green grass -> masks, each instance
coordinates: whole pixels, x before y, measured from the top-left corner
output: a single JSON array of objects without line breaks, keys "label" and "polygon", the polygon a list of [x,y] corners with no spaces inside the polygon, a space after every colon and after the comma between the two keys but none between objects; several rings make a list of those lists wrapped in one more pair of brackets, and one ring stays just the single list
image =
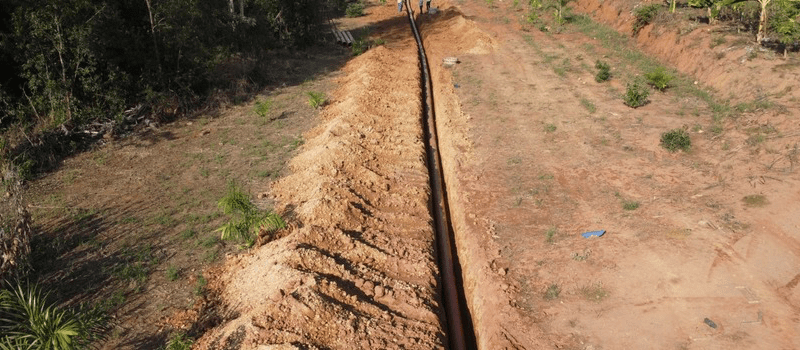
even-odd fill
[{"label": "green grass", "polygon": [[170,337],[166,345],[165,350],[191,350],[194,341],[183,332],[174,332]]},{"label": "green grass", "polygon": [[635,19],[632,27],[633,35],[637,35],[639,31],[647,25],[650,24],[658,13],[662,6],[659,4],[649,4],[651,5],[646,5],[634,10],[634,15]]},{"label": "green grass", "polygon": [[547,243],[552,244],[555,242],[555,237],[557,233],[557,231],[556,227],[550,227],[545,233],[546,241]]},{"label": "green grass", "polygon": [[589,113],[595,113],[596,111],[596,107],[592,102],[585,98],[581,98],[580,102],[583,107],[586,108]]},{"label": "green grass", "polygon": [[206,280],[202,274],[198,274],[197,279],[197,281],[194,288],[194,294],[197,296],[205,295],[207,282]]},{"label": "green grass", "polygon": [[222,240],[229,239],[243,241],[249,246],[254,243],[260,229],[264,229],[272,231],[285,227],[285,223],[280,216],[272,212],[259,210],[252,202],[249,195],[238,185],[234,181],[229,182],[227,192],[218,202],[218,208],[230,218],[224,225],[217,229]]},{"label": "green grass", "polygon": [[166,275],[168,280],[170,281],[174,281],[180,278],[180,270],[173,266],[170,266],[166,271]]},{"label": "green grass", "polygon": [[262,118],[266,118],[270,113],[272,108],[273,102],[271,99],[264,99],[266,100],[261,100],[255,103],[253,111],[260,117]]},{"label": "green grass", "polygon": [[687,131],[681,128],[677,128],[664,133],[661,136],[661,141],[660,139],[661,146],[671,152],[676,152],[679,150],[681,150],[688,153],[691,149],[691,139]]},{"label": "green grass", "polygon": [[549,123],[545,125],[544,130],[547,133],[551,133],[556,131],[557,130],[557,126],[555,124]]},{"label": "green grass", "polygon": [[558,298],[560,294],[561,290],[559,286],[556,284],[551,284],[546,290],[543,296],[544,300],[553,300]]},{"label": "green grass", "polygon": [[623,209],[626,210],[631,211],[635,210],[639,208],[640,204],[638,201],[624,200],[623,203]]}]

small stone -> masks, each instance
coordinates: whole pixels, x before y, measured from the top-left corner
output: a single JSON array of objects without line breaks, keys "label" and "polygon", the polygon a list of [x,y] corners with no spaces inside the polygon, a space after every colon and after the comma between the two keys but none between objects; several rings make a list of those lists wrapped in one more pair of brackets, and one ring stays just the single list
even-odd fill
[{"label": "small stone", "polygon": [[370,296],[373,294],[374,290],[374,285],[371,281],[367,281],[363,284],[363,288],[366,294]]},{"label": "small stone", "polygon": [[380,298],[380,297],[384,296],[385,292],[384,294],[385,291],[383,287],[379,285],[376,285],[374,289],[374,293],[376,298]]},{"label": "small stone", "polygon": [[505,268],[501,268],[498,270],[498,274],[501,276],[505,276],[507,272],[507,269]]}]

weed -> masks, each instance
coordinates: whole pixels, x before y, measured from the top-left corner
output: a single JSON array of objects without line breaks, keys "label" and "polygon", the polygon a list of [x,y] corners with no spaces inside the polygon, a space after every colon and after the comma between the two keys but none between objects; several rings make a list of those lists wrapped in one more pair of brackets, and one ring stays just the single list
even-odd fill
[{"label": "weed", "polygon": [[204,178],[208,178],[210,174],[209,170],[205,168],[201,168],[200,171],[200,175]]},{"label": "weed", "polygon": [[359,2],[355,2],[348,5],[345,11],[346,15],[346,16],[351,18],[363,16],[365,15],[364,11],[365,7],[363,3]]},{"label": "weed", "polygon": [[557,126],[555,124],[549,123],[550,124],[546,124],[544,130],[545,132],[550,133],[554,132],[557,130]]},{"label": "weed", "polygon": [[268,211],[264,212],[258,209],[251,201],[249,197],[235,182],[230,181],[226,195],[218,201],[218,206],[225,215],[231,216],[230,220],[217,230],[221,233],[221,239],[231,239],[244,240],[248,246],[253,244],[256,236],[262,227],[268,230],[273,231],[284,227],[285,224],[281,217],[274,213]]},{"label": "weed", "polygon": [[552,244],[555,242],[555,237],[557,233],[557,229],[554,227],[550,227],[545,233],[547,243]]},{"label": "weed", "polygon": [[765,206],[770,203],[769,202],[764,195],[758,194],[756,195],[748,195],[742,198],[742,200],[746,206],[751,207],[761,207]]},{"label": "weed", "polygon": [[551,284],[546,290],[543,297],[546,300],[553,300],[558,298],[560,294],[561,290],[559,286],[556,284]]},{"label": "weed", "polygon": [[270,99],[265,99],[267,100],[262,100],[255,103],[253,111],[260,117],[265,118],[270,114],[273,103],[274,102]]},{"label": "weed", "polygon": [[219,257],[219,253],[217,250],[207,251],[203,258],[203,261],[210,263],[216,261]]},{"label": "weed", "polygon": [[369,47],[369,44],[366,39],[360,38],[356,40],[352,44],[351,48],[351,52],[353,56],[357,56],[365,52]]},{"label": "weed", "polygon": [[603,82],[608,80],[611,78],[610,65],[606,62],[597,60],[595,64],[595,68],[599,70],[595,76],[596,82]]},{"label": "weed", "polygon": [[169,281],[173,281],[177,280],[180,276],[180,270],[173,266],[171,266],[166,270],[166,274]]},{"label": "weed", "polygon": [[634,82],[627,85],[626,93],[623,98],[626,105],[633,108],[637,108],[644,105],[648,102],[649,91],[638,82],[634,80]]},{"label": "weed", "polygon": [[667,72],[665,68],[660,66],[645,74],[648,83],[657,89],[663,92],[666,88],[670,86],[670,82],[675,78]]},{"label": "weed", "polygon": [[602,301],[604,298],[608,297],[610,293],[599,283],[589,286],[582,287],[580,290],[581,294],[588,300],[598,302]]},{"label": "weed", "polygon": [[635,210],[639,208],[640,204],[638,201],[626,200],[624,200],[623,203],[623,209],[626,210],[630,211]]},{"label": "weed", "polygon": [[205,294],[205,288],[207,284],[206,280],[202,274],[198,274],[197,281],[194,288],[194,293],[196,296],[200,296]]},{"label": "weed", "polygon": [[191,350],[193,342],[194,341],[183,332],[176,332],[171,335],[166,345],[165,350]]},{"label": "weed", "polygon": [[219,243],[219,239],[217,236],[213,235],[209,235],[202,239],[198,240],[199,241],[197,243],[201,246],[205,248],[210,248],[214,246],[218,243]]},{"label": "weed", "polygon": [[746,143],[751,146],[755,146],[759,144],[764,142],[766,140],[766,136],[764,134],[758,133],[753,135],[752,135],[747,138]]},{"label": "weed", "polygon": [[507,163],[510,165],[516,164],[520,164],[522,161],[523,160],[519,157],[513,157],[509,159],[508,159]]},{"label": "weed", "polygon": [[675,152],[682,149],[685,153],[691,150],[691,139],[688,133],[684,129],[678,128],[664,133],[661,136],[661,146],[671,152]]},{"label": "weed", "polygon": [[649,4],[651,5],[646,5],[634,10],[635,21],[632,27],[633,35],[637,35],[639,31],[647,25],[650,24],[660,10],[661,6],[660,4]]},{"label": "weed", "polygon": [[712,38],[712,39],[709,46],[711,49],[715,48],[715,47],[723,44],[726,43],[726,38],[723,36],[716,36]]},{"label": "weed", "polygon": [[182,231],[180,235],[183,240],[187,240],[194,237],[197,233],[194,229],[190,228],[188,228],[183,231]]},{"label": "weed", "polygon": [[317,109],[325,104],[326,100],[325,94],[321,92],[318,92],[310,91],[306,93],[308,97],[308,102],[311,107],[315,109]]},{"label": "weed", "polygon": [[589,113],[595,113],[596,111],[596,107],[592,102],[585,98],[581,98],[580,102],[582,106],[586,108]]}]

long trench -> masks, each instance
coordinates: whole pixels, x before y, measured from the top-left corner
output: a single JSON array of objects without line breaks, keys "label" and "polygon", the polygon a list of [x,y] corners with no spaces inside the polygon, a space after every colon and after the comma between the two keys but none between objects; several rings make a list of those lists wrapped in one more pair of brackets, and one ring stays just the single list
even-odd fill
[{"label": "long trench", "polygon": [[416,41],[421,71],[420,81],[421,81],[422,120],[427,163],[431,192],[431,199],[430,208],[434,222],[441,279],[441,293],[443,297],[445,319],[447,326],[447,336],[449,348],[453,350],[472,349],[477,349],[477,345],[470,315],[466,302],[461,278],[460,269],[449,212],[449,207],[447,202],[446,187],[441,165],[441,157],[439,152],[433,95],[432,81],[427,58],[421,35],[414,17],[411,0],[405,0],[405,6],[410,26]]}]

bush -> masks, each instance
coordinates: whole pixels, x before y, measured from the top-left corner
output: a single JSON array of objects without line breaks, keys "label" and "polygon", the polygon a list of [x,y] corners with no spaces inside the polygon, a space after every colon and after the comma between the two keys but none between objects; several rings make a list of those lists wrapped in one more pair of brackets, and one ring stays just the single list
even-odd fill
[{"label": "bush", "polygon": [[669,85],[671,81],[674,77],[668,73],[666,71],[663,67],[659,67],[647,73],[646,72],[645,76],[649,84],[661,91],[664,91]]},{"label": "bush", "polygon": [[661,134],[661,146],[670,151],[671,152],[675,152],[682,149],[685,153],[691,150],[691,140],[689,134],[685,130],[681,129],[674,129]]},{"label": "bush", "polygon": [[608,63],[598,60],[597,59],[595,66],[596,69],[598,69],[598,73],[595,76],[595,80],[598,82],[603,82],[609,80],[611,76],[610,70],[610,66]]},{"label": "bush", "polygon": [[0,349],[57,349],[62,350],[81,349],[97,338],[97,334],[101,332],[106,319],[103,312],[97,308],[86,310],[73,311],[60,308],[47,300],[48,295],[35,286],[26,288],[18,283],[9,290],[0,290]]},{"label": "bush", "polygon": [[244,192],[235,182],[231,181],[229,184],[227,193],[223,198],[218,201],[218,207],[222,210],[224,214],[232,217],[229,221],[222,226],[217,231],[221,232],[221,239],[244,240],[249,247],[253,244],[261,228],[272,231],[285,227],[285,223],[280,216],[269,211],[260,211],[251,201],[249,195]]},{"label": "bush", "polygon": [[364,16],[365,15],[364,11],[365,7],[361,2],[356,2],[348,5],[345,12],[347,17],[353,18],[356,17]]},{"label": "bush", "polygon": [[626,93],[624,97],[624,103],[630,107],[635,108],[645,105],[648,101],[649,92],[646,87],[643,86],[637,82],[632,83],[627,85]]},{"label": "bush", "polygon": [[643,28],[647,25],[651,23],[660,9],[661,5],[657,4],[651,4],[639,8],[634,11],[635,20],[632,27],[633,35],[636,35]]}]

